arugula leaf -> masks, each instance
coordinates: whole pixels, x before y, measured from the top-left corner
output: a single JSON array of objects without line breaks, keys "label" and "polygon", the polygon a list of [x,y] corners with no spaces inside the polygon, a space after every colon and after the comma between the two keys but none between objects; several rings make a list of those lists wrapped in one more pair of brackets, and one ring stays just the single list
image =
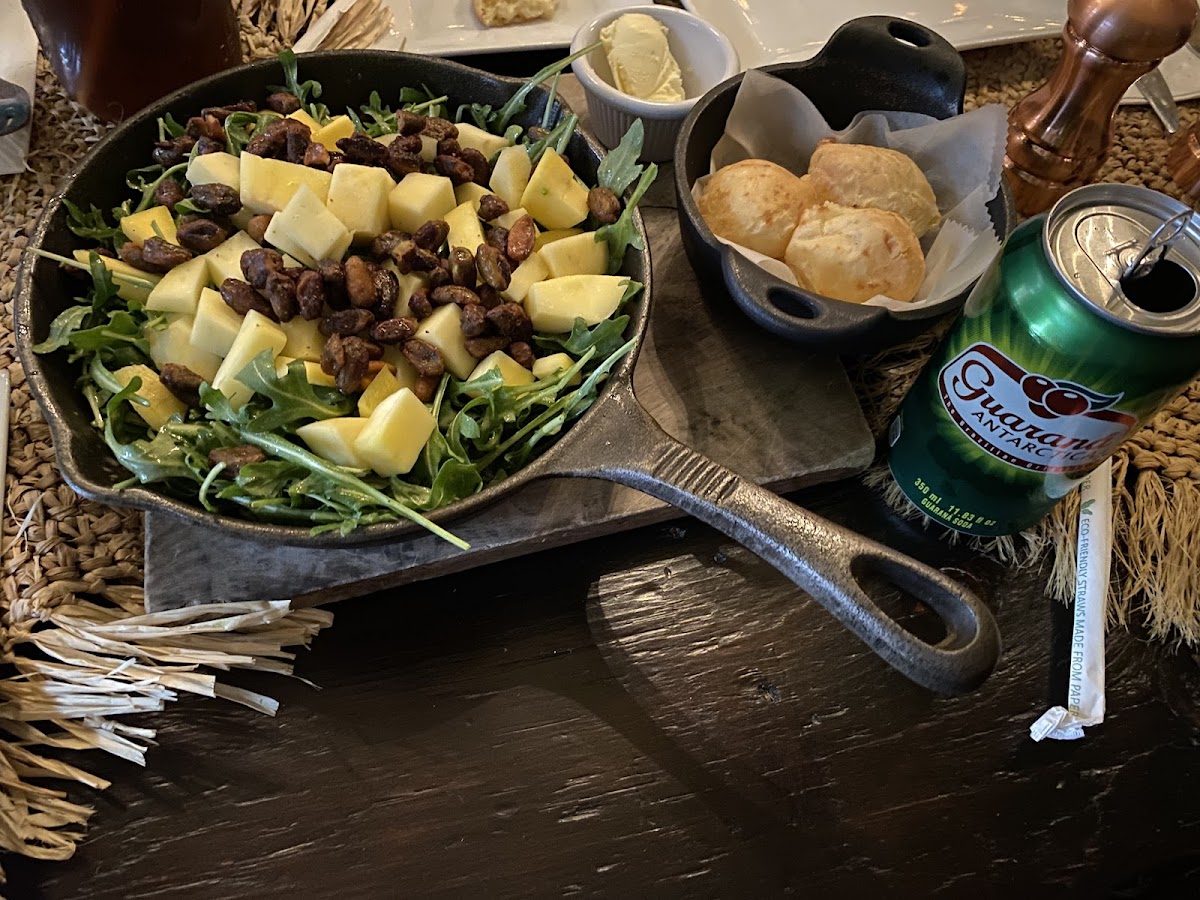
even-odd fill
[{"label": "arugula leaf", "polygon": [[[115,310],[108,313],[108,321],[90,328],[76,330],[67,338],[73,348],[86,354],[110,351],[105,357],[119,356],[122,365],[144,361],[149,355],[149,348],[142,332],[142,323],[129,312],[124,310]],[[130,350],[135,350],[132,360],[128,358]]]},{"label": "arugula leaf", "polygon": [[645,250],[644,241],[635,229],[633,218],[636,207],[655,179],[658,171],[657,164],[651,163],[642,173],[637,185],[630,196],[626,201],[625,208],[616,223],[606,225],[597,230],[597,241],[603,238],[609,245],[609,272],[614,275],[622,266],[627,248],[631,246],[639,250]]},{"label": "arugula leaf", "polygon": [[623,136],[617,147],[613,148],[602,160],[597,170],[597,185],[612,190],[618,197],[622,197],[627,189],[642,173],[644,167],[637,161],[641,154],[644,140],[644,124],[639,117],[632,124]]},{"label": "arugula leaf", "polygon": [[545,150],[553,146],[561,156],[565,150],[578,122],[578,118],[574,113],[561,120],[544,138],[527,147],[531,162],[535,166],[544,154]]},{"label": "arugula leaf", "polygon": [[77,236],[117,246],[124,242],[124,235],[119,226],[108,224],[102,211],[93,204],[86,212],[70,200],[64,199],[63,204],[68,214],[67,227]]},{"label": "arugula leaf", "polygon": [[164,117],[160,117],[157,121],[159,137],[159,141],[163,141],[180,137],[184,134],[186,130],[185,126],[177,122],[171,113],[167,113]]},{"label": "arugula leaf", "polygon": [[[140,212],[154,205],[154,195],[156,190],[161,183],[176,174],[185,172],[188,166],[188,162],[182,162],[163,170],[161,166],[154,165],[131,170],[127,173],[126,182],[131,189],[142,191],[141,197],[132,211]],[[114,214],[119,220],[121,216],[114,207]],[[128,214],[128,201],[126,201],[124,214]],[[145,176],[153,176],[153,180],[147,181]]]},{"label": "arugula leaf", "polygon": [[[396,114],[387,106],[383,104],[380,94],[376,91],[372,91],[368,99],[368,103],[359,106],[364,119],[360,119],[352,110],[347,110],[354,120],[358,129],[373,137],[378,137],[382,135],[396,133],[398,129]],[[369,118],[369,122],[363,120]]]},{"label": "arugula leaf", "polygon": [[298,61],[295,53],[291,48],[286,48],[278,54],[277,58],[283,70],[285,82],[285,86],[271,86],[267,89],[271,91],[285,90],[296,96],[302,106],[321,126],[329,121],[329,111],[326,105],[314,101],[322,96],[322,87],[320,83],[312,79],[302,82],[298,81]]},{"label": "arugula leaf", "polygon": [[455,122],[459,123],[463,122],[465,118],[464,111],[470,115],[475,125],[483,130],[488,130],[488,122],[494,108],[489,104],[470,103],[460,105],[457,110],[455,116]]},{"label": "arugula leaf", "polygon": [[271,352],[264,350],[236,375],[239,382],[272,402],[270,408],[251,416],[247,426],[250,430],[261,432],[277,431],[302,420],[319,420],[345,415],[351,411],[352,401],[334,391],[324,391],[324,397],[319,397],[307,378],[303,360],[293,360],[282,378],[277,375]]},{"label": "arugula leaf", "polygon": [[566,70],[573,61],[591,52],[599,47],[600,43],[596,42],[563,59],[548,65],[538,72],[516,91],[510,99],[497,111],[489,119],[490,130],[494,133],[502,133],[508,127],[510,120],[525,110],[525,100],[536,87],[546,80]]},{"label": "arugula leaf", "polygon": [[[188,463],[186,452],[171,432],[170,425],[164,427],[150,440],[138,437],[123,443],[119,436],[130,431],[133,426],[127,424],[127,418],[132,411],[130,403],[142,386],[141,378],[134,376],[127,385],[113,395],[105,405],[104,439],[119,462],[143,484],[180,478],[198,482],[202,480]],[[138,430],[145,434],[145,426],[143,422]]]},{"label": "arugula leaf", "polygon": [[424,83],[420,90],[409,87],[403,88],[400,95],[400,101],[404,109],[410,112],[422,114],[432,117],[446,117],[448,112],[444,105],[448,99],[446,95],[436,96]]},{"label": "arugula leaf", "polygon": [[52,321],[47,339],[34,345],[32,349],[36,354],[44,354],[52,352],[68,345],[72,334],[79,329],[91,312],[91,307],[87,305],[71,306],[62,312]]},{"label": "arugula leaf", "polygon": [[[534,340],[541,348],[557,352],[565,352],[577,359],[594,348],[596,357],[602,359],[607,357],[617,350],[624,342],[624,334],[630,320],[629,315],[622,315],[615,318],[604,320],[590,327],[583,318],[576,318],[571,332],[567,335],[547,335],[535,334]],[[636,285],[640,289],[639,283],[630,280],[630,285]]]},{"label": "arugula leaf", "polygon": [[226,119],[224,125],[227,141],[228,152],[234,155],[240,155],[242,151],[254,136],[262,132],[272,121],[281,118],[280,114],[270,111],[251,112],[237,111],[230,114]]}]

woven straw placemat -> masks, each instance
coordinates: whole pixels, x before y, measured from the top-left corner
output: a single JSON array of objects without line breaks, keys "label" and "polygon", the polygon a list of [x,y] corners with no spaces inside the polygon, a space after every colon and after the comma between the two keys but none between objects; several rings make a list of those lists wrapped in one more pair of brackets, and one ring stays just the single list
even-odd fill
[{"label": "woven straw placemat", "polygon": [[[332,619],[328,612],[289,610],[285,602],[192,607],[173,613],[144,616],[142,606],[142,527],[139,513],[97,506],[76,496],[59,478],[47,429],[28,391],[13,349],[11,322],[14,271],[35,222],[56,184],[107,130],[64,96],[43,62],[39,74],[29,172],[0,181],[5,199],[0,250],[0,360],[11,372],[13,409],[2,534],[3,590],[0,599],[0,660],[10,667],[0,686],[0,726],[10,737],[0,743],[0,848],[50,860],[71,856],[92,809],[45,785],[47,779],[66,779],[101,790],[107,783],[68,763],[46,757],[36,748],[102,749],[141,764],[155,732],[123,724],[120,715],[158,710],[183,691],[226,698],[272,713],[270,699],[221,685],[210,672],[235,667],[290,673],[290,646],[305,645]],[[1200,639],[1200,586],[1193,566],[1200,501],[1200,386],[1195,386],[1122,450],[1116,463],[1118,619],[1144,609],[1156,635]],[[968,108],[993,101],[1011,105],[1044,78],[1058,54],[1055,41],[969,53]],[[1176,192],[1161,170],[1167,147],[1162,131],[1146,110],[1129,108],[1120,113],[1117,146],[1101,177]],[[882,430],[934,342],[928,337],[861,363],[856,370],[866,412]],[[247,55],[272,56],[328,5],[324,0],[303,0],[301,20],[282,20],[279,0],[240,0]],[[1028,562],[1047,546],[1059,547],[1053,584],[1070,583],[1075,512],[1066,503],[1059,515],[1020,542],[996,543],[986,549]],[[1185,126],[1195,117],[1195,109],[1183,110]]]}]

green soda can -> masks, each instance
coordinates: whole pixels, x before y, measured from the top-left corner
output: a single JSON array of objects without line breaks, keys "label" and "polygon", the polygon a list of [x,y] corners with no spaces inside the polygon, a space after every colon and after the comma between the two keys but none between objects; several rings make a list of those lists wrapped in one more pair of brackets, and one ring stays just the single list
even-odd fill
[{"label": "green soda can", "polygon": [[1130,185],[1098,184],[1080,188],[1064,196],[1048,214],[1028,221],[1013,231],[1000,255],[970,294],[963,313],[905,399],[890,432],[889,467],[899,487],[918,509],[941,524],[965,533],[989,536],[1010,534],[1032,526],[1200,372],[1200,223],[1187,207],[1158,192]]}]

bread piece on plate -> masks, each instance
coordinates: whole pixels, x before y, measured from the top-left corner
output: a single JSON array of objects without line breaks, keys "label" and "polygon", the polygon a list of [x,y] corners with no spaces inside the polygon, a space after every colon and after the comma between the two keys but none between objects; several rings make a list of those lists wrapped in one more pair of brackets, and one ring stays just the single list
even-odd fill
[{"label": "bread piece on plate", "polygon": [[842,301],[860,303],[880,294],[905,303],[913,300],[925,276],[925,260],[915,234],[903,217],[890,211],[875,209],[857,209],[826,202],[805,212],[791,237],[784,259],[802,288]]},{"label": "bread piece on plate", "polygon": [[818,145],[811,158],[809,174],[820,183],[830,200],[844,206],[890,210],[904,217],[919,239],[940,221],[936,197],[927,179],[913,160],[904,154],[894,150],[867,145],[847,144],[825,141]]},{"label": "bread piece on plate", "polygon": [[827,199],[815,181],[807,177],[799,177],[778,165],[763,159],[746,159],[719,169],[707,182],[698,204],[700,214],[714,234],[772,258],[781,259],[802,213]]},{"label": "bread piece on plate", "polygon": [[538,19],[552,17],[557,10],[558,0],[474,0],[474,10],[481,23],[489,27],[500,27]]}]

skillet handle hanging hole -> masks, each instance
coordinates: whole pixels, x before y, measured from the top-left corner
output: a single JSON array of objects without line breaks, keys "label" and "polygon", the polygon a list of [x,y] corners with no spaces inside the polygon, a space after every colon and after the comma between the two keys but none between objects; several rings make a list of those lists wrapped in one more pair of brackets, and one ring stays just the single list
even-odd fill
[{"label": "skillet handle hanging hole", "polygon": [[932,38],[928,31],[914,22],[896,19],[891,21],[887,26],[888,33],[896,40],[919,49],[929,46],[932,42]]},{"label": "skillet handle hanging hole", "polygon": [[809,298],[792,291],[778,290],[769,290],[768,295],[768,300],[774,308],[784,315],[797,319],[811,321],[819,318],[822,313],[821,308]]}]

